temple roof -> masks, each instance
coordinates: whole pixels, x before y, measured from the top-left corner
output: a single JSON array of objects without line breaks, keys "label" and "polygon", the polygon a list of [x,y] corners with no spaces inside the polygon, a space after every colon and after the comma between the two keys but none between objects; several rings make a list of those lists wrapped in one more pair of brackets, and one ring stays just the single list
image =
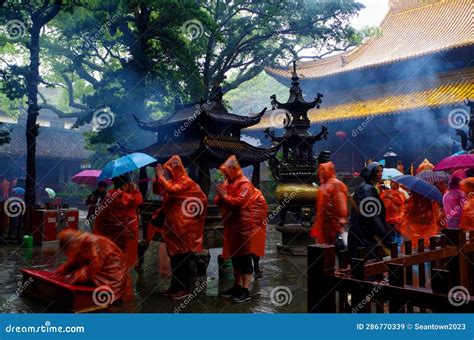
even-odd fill
[{"label": "temple roof", "polygon": [[133,115],[139,127],[145,130],[153,131],[157,132],[165,128],[166,125],[175,124],[181,124],[187,121],[192,122],[202,115],[204,115],[211,120],[218,123],[231,124],[238,127],[243,128],[258,124],[266,109],[266,108],[254,116],[245,116],[229,113],[219,100],[213,100],[202,103],[202,106],[199,102],[176,107],[176,111],[163,119],[147,122],[142,121]]},{"label": "temple roof", "polygon": [[171,140],[164,144],[156,143],[142,149],[134,149],[126,147],[123,145],[119,144],[120,149],[125,153],[142,152],[150,155],[156,158],[159,162],[163,162],[167,160],[174,155],[178,155],[181,157],[192,157],[196,153],[200,146],[200,141],[198,140],[176,143]]},{"label": "temple roof", "polygon": [[[308,116],[311,122],[322,122],[361,118],[365,117],[409,112],[417,110],[428,110],[436,108],[462,104],[465,99],[473,97],[474,67],[460,71],[442,74],[438,74],[435,84],[430,77],[419,78],[415,81],[387,83],[383,86],[375,86],[362,88],[357,91],[342,91],[332,93],[327,102],[322,104],[319,110],[313,109],[308,112]],[[261,120],[259,124],[248,129],[262,129],[272,127],[271,120],[273,111],[268,111]]]},{"label": "temple roof", "polygon": [[140,152],[146,153],[156,158],[160,162],[164,162],[174,155],[178,155],[183,158],[202,158],[207,157],[210,161],[223,162],[232,154],[236,155],[239,160],[244,163],[262,162],[270,158],[277,152],[279,147],[265,148],[257,147],[242,141],[233,139],[221,138],[217,139],[204,137],[202,146],[199,140],[175,143],[172,140],[165,144],[156,143],[148,147],[138,150],[131,149],[119,144],[120,149],[125,153]]},{"label": "temple roof", "polygon": [[[305,79],[316,79],[340,73],[392,63],[429,54],[436,52],[474,44],[474,37],[472,25],[472,0],[431,0],[427,1],[401,0],[392,1],[390,10],[380,26],[381,30],[381,36],[372,37],[362,45],[346,53],[335,55],[315,61],[303,62],[298,65],[298,73]],[[280,69],[266,68],[267,72],[272,75],[291,78],[291,69]]]},{"label": "temple roof", "polygon": [[[84,137],[82,131],[44,127],[40,127],[38,135],[36,139],[36,156],[39,158],[45,158],[71,160],[80,160],[87,159],[91,153],[85,147]],[[12,129],[10,135],[11,139],[10,143],[0,146],[0,156],[21,157],[26,157],[26,140],[25,135],[26,131],[24,125],[16,124],[5,124],[1,126]]]},{"label": "temple roof", "polygon": [[262,162],[269,159],[277,152],[280,147],[280,145],[269,148],[264,148],[253,146],[243,141],[238,141],[231,139],[215,139],[206,137],[204,140],[206,151],[212,158],[220,162],[226,160],[230,155],[234,154],[240,162],[245,162],[249,163],[256,162]]},{"label": "temple roof", "polygon": [[213,120],[217,122],[227,123],[231,123],[242,128],[251,126],[259,123],[261,118],[264,114],[266,110],[266,107],[260,112],[252,117],[246,116],[238,115],[225,112],[211,111],[204,113]]}]

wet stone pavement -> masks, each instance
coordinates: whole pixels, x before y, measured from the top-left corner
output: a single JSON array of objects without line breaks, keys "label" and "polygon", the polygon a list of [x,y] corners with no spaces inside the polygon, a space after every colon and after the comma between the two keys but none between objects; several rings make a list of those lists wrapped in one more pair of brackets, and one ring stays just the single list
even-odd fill
[{"label": "wet stone pavement", "polygon": [[[160,248],[159,242],[152,242],[146,254],[142,272],[133,271],[132,276],[135,292],[135,298],[127,305],[119,304],[111,307],[105,312],[154,313],[301,313],[306,312],[306,257],[293,257],[277,254],[277,244],[281,238],[280,233],[275,230],[275,226],[268,224],[267,235],[266,256],[260,260],[260,264],[263,274],[263,278],[255,279],[251,288],[252,301],[241,304],[234,304],[228,299],[219,298],[217,293],[232,286],[232,281],[226,281],[219,279],[217,257],[221,252],[221,248],[210,249],[211,259],[207,271],[207,284],[200,284],[195,290],[195,295],[185,300],[174,301],[160,294],[169,287],[170,277],[163,268],[165,264],[160,264],[158,253]],[[63,254],[57,252],[57,242],[27,249],[16,246],[0,246],[0,312],[7,313],[40,313],[59,312],[43,304],[26,297],[17,297],[18,287],[22,280],[20,268],[49,265],[47,268],[54,269],[64,258]]]}]

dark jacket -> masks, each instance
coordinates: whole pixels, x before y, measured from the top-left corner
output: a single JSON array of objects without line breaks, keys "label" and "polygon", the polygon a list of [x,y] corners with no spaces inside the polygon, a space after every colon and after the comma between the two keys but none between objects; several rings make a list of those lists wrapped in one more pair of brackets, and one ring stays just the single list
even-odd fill
[{"label": "dark jacket", "polygon": [[352,206],[349,226],[348,243],[349,254],[351,258],[357,257],[357,249],[360,247],[365,247],[369,258],[375,258],[375,247],[380,239],[386,247],[390,246],[391,239],[389,229],[386,223],[386,214],[384,205],[376,188],[369,180],[378,167],[378,163],[371,163],[361,172],[361,176],[365,180],[355,191],[352,198]]},{"label": "dark jacket", "polygon": [[101,192],[97,189],[89,195],[86,200],[86,205],[88,205],[88,211],[87,218],[88,218],[95,214],[95,210],[99,202],[103,200],[107,194],[106,190]]}]

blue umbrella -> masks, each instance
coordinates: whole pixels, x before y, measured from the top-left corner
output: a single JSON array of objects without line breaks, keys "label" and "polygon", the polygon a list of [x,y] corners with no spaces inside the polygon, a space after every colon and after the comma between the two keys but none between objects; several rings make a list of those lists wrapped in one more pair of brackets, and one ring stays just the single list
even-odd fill
[{"label": "blue umbrella", "polygon": [[442,195],[438,188],[422,179],[414,176],[408,175],[399,176],[391,179],[407,187],[411,191],[415,192],[431,200],[434,200],[441,204],[442,204]]},{"label": "blue umbrella", "polygon": [[386,180],[394,178],[398,176],[402,176],[404,174],[397,169],[393,168],[383,168],[383,172],[382,177],[383,180]]},{"label": "blue umbrella", "polygon": [[109,178],[113,178],[148,165],[157,161],[156,159],[146,154],[142,153],[133,153],[121,157],[108,163],[107,164],[102,171],[98,179],[100,181]]},{"label": "blue umbrella", "polygon": [[14,189],[13,187],[13,192],[17,195],[24,195],[25,193],[25,189],[21,187],[15,187]]}]

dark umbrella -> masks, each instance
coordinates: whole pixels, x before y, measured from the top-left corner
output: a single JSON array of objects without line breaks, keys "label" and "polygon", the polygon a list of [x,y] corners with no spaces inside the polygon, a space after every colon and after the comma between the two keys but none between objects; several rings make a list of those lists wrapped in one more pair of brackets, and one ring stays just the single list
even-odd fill
[{"label": "dark umbrella", "polygon": [[434,200],[441,204],[442,204],[442,195],[438,188],[422,179],[414,176],[408,175],[402,175],[404,176],[399,176],[392,179],[392,180],[401,184],[408,188],[409,190],[417,193],[431,200]]},{"label": "dark umbrella", "polygon": [[438,171],[426,170],[417,174],[416,177],[420,178],[432,184],[439,182],[443,182],[448,183],[449,177],[447,173],[443,171]]}]

